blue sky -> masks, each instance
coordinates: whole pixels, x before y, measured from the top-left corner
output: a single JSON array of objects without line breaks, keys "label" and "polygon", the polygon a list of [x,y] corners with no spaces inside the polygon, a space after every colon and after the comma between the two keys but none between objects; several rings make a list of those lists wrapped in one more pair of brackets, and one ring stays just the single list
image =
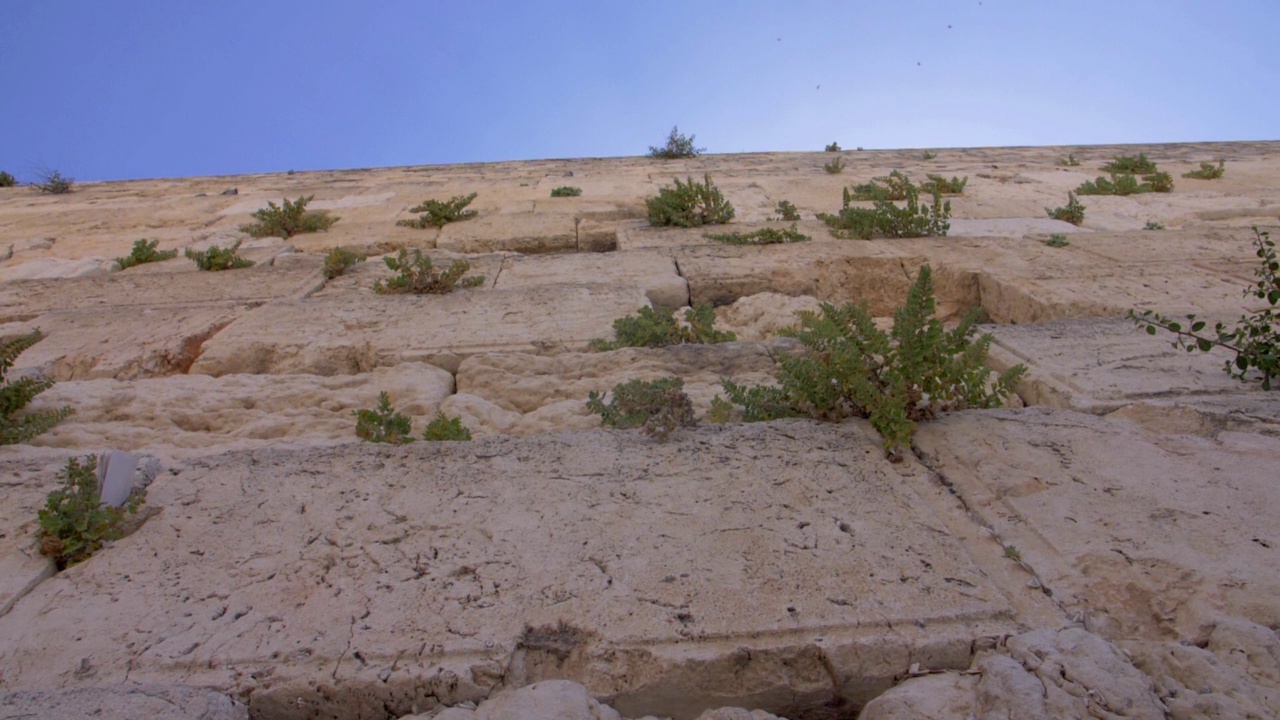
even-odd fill
[{"label": "blue sky", "polygon": [[1090,0],[875,0],[835,2],[577,0],[330,1],[0,0],[0,167],[26,182],[40,169],[56,169],[81,181],[545,158],[642,154],[677,125],[710,152],[818,150],[833,139],[848,148],[938,147],[1278,139],[1280,115],[1280,9],[1276,1]]}]

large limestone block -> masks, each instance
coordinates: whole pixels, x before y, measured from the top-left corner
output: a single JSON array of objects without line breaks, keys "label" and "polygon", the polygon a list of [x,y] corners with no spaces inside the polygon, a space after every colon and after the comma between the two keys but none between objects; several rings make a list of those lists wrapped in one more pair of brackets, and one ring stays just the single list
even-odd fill
[{"label": "large limestone block", "polygon": [[105,687],[52,690],[34,690],[0,693],[0,712],[7,718],[22,718],[26,720],[57,720],[146,718],[150,720],[249,720],[247,707],[216,691],[204,688],[164,685],[121,684]]},{"label": "large limestone block", "polygon": [[860,705],[918,661],[938,669],[968,667],[975,642],[1016,628],[1009,600],[946,527],[965,522],[962,507],[932,508],[920,500],[937,485],[920,465],[888,463],[866,423],[787,422],[696,428],[660,444],[636,432],[565,432],[545,439],[491,438],[470,442],[243,451],[196,460],[152,483],[147,501],[159,514],[90,560],[44,581],[0,619],[0,657],[11,689],[100,685],[124,681],[207,685],[248,698],[254,716],[293,719],[397,716],[488,697],[499,682],[511,688],[550,679],[572,679],[628,717],[649,714],[693,718],[704,709],[731,706],[815,712],[836,693]]},{"label": "large limestone block", "polygon": [[1280,488],[1274,481],[1280,441],[1274,434],[1274,420],[1252,420],[1233,412],[1234,424],[1222,423],[1203,435],[1158,434],[1120,418],[1103,418],[1069,410],[1030,409],[958,412],[919,426],[914,442],[925,461],[947,479],[978,519],[1011,546],[1067,613],[1079,614],[1089,627],[1110,638],[1194,637],[1223,613],[1270,626],[1280,625],[1280,557],[1273,549],[1280,520]]},{"label": "large limestone block", "polygon": [[482,215],[470,220],[451,223],[441,229],[436,245],[440,249],[464,253],[484,253],[500,251],[511,251],[523,253],[536,253],[577,251],[578,243],[576,221],[569,216],[522,213],[518,214]]},{"label": "large limestone block", "polygon": [[409,362],[354,375],[228,375],[217,377],[195,374],[126,382],[108,379],[59,383],[40,396],[34,407],[74,407],[75,412],[51,431],[33,440],[33,444],[58,448],[144,450],[152,454],[181,457],[221,450],[287,443],[349,441],[354,438],[354,410],[376,407],[380,391],[388,392],[397,411],[410,417],[416,429],[425,428],[444,399],[453,393],[453,375],[433,365]]},{"label": "large limestone block", "polygon": [[778,331],[799,325],[798,313],[802,311],[816,312],[820,311],[820,301],[810,296],[800,296],[796,297],[768,292],[740,298],[731,305],[716,308],[717,329],[734,332],[739,341],[758,341],[778,336]]},{"label": "large limestone block", "polygon": [[485,702],[480,704],[475,713],[475,720],[621,720],[621,716],[611,708],[596,701],[582,685],[568,680],[546,680],[525,687],[502,692]]},{"label": "large limestone block", "polygon": [[14,323],[0,328],[0,336],[17,336],[38,328],[46,337],[20,355],[17,362],[17,369],[39,369],[48,377],[59,381],[106,378],[125,380],[185,373],[196,360],[208,339],[249,311],[242,304],[220,304],[168,306],[142,306],[113,310],[93,308],[48,312],[21,323]]},{"label": "large limestone block", "polygon": [[687,283],[680,275],[673,259],[667,254],[655,252],[625,252],[535,256],[513,256],[506,259],[498,276],[496,287],[500,289],[512,289],[587,281],[605,285],[641,287],[653,306],[674,309],[689,305],[689,293]]},{"label": "large limestone block", "polygon": [[318,297],[299,301],[279,301],[259,308],[225,329],[207,344],[191,371],[204,374],[269,373],[349,374],[404,362],[426,361],[451,370],[464,358],[477,353],[531,349],[535,343],[549,342],[580,346],[611,331],[613,319],[635,312],[649,301],[640,289],[579,285],[500,291],[461,290],[447,295],[411,296]]}]

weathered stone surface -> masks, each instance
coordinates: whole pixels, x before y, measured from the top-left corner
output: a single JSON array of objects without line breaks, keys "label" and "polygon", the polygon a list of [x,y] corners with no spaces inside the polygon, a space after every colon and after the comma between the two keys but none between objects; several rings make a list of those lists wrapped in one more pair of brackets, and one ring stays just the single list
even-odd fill
[{"label": "weathered stone surface", "polygon": [[[0,659],[11,687],[52,687],[132,681],[210,685],[246,693],[255,714],[272,717],[378,717],[363,707],[409,714],[429,696],[444,704],[484,699],[500,677],[516,686],[553,678],[572,678],[626,715],[665,714],[687,719],[710,707],[809,707],[828,701],[833,690],[828,666],[848,681],[839,691],[854,701],[880,691],[915,655],[938,667],[967,667],[973,639],[1009,630],[1012,620],[1006,595],[971,564],[968,552],[944,531],[919,531],[939,523],[910,488],[929,481],[917,467],[888,465],[865,424],[786,423],[699,429],[663,445],[629,432],[559,434],[552,441],[503,438],[472,442],[242,452],[198,460],[152,484],[147,502],[160,510],[141,529],[88,561],[41,583],[0,620]],[[84,624],[105,597],[114,598],[110,632],[93,633]],[[92,672],[76,674],[84,657],[91,657]]]},{"label": "weathered stone surface", "polygon": [[436,243],[437,248],[464,253],[485,253],[499,251],[511,251],[523,253],[574,252],[578,250],[577,228],[573,217],[529,213],[519,214],[481,215],[470,220],[451,223],[442,228]]},{"label": "weathered stone surface", "polygon": [[755,341],[764,340],[777,336],[779,330],[799,325],[798,311],[818,312],[821,303],[815,298],[808,296],[793,297],[770,292],[740,298],[732,304],[716,308],[717,328],[734,332],[739,341]]},{"label": "weathered stone surface", "polygon": [[248,708],[223,694],[208,689],[182,686],[121,684],[116,686],[55,690],[35,690],[0,693],[0,712],[7,718],[19,718],[34,720],[107,720],[131,718],[146,718],[150,720],[249,720]]},{"label": "weathered stone surface", "polygon": [[209,342],[191,372],[215,375],[238,373],[281,373],[348,374],[403,362],[424,361],[453,370],[465,356],[500,350],[524,350],[551,338],[570,346],[580,346],[611,331],[613,319],[632,313],[648,302],[641,289],[578,285],[546,287],[515,291],[465,290],[439,296],[318,297],[299,301],[279,301],[254,310]]},{"label": "weathered stone surface", "polygon": [[535,256],[511,256],[503,264],[495,286],[499,289],[510,290],[551,285],[574,279],[605,285],[642,288],[653,306],[665,308],[679,308],[689,305],[689,293],[687,283],[679,274],[674,261],[669,254],[649,251]]},{"label": "weathered stone surface", "polygon": [[503,692],[480,704],[474,714],[475,720],[621,720],[619,714],[611,708],[596,701],[581,684],[565,680],[545,680],[528,686]]}]

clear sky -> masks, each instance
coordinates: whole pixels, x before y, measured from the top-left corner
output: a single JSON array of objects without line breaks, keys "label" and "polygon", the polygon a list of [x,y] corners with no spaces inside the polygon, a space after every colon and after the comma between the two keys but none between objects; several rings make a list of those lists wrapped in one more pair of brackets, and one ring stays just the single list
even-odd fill
[{"label": "clear sky", "polygon": [[848,148],[938,147],[1280,139],[1280,0],[847,0],[843,2],[653,0],[0,0],[0,169],[30,181],[38,169],[55,169],[80,181],[566,157],[637,155],[660,143],[675,124],[710,152],[818,150],[833,140]]}]

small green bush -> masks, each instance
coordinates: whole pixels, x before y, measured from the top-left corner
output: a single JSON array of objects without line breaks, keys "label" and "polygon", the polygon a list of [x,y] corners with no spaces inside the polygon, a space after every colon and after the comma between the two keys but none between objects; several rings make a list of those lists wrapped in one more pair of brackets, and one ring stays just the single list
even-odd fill
[{"label": "small green bush", "polygon": [[39,529],[37,533],[41,553],[53,559],[58,569],[62,570],[86,560],[103,547],[105,543],[123,537],[128,518],[136,514],[144,501],[142,492],[135,491],[123,507],[117,508],[102,505],[100,494],[96,456],[88,455],[82,461],[72,457],[58,477],[63,480],[63,486],[49,494],[44,508],[38,511]]},{"label": "small green bush", "polygon": [[427,441],[472,441],[472,435],[469,429],[464,426],[459,418],[449,418],[442,412],[437,412],[437,416],[427,425],[422,438]]},{"label": "small green bush", "polygon": [[369,442],[400,444],[412,442],[410,418],[393,410],[388,392],[383,391],[379,393],[379,401],[376,410],[360,409],[352,412],[357,419],[356,434],[359,439]]},{"label": "small green bush", "polygon": [[1052,209],[1046,208],[1047,215],[1052,219],[1065,221],[1074,225],[1079,226],[1083,223],[1085,215],[1085,207],[1078,200],[1077,195],[1073,192],[1068,192],[1068,202],[1066,206]]},{"label": "small green bush", "polygon": [[734,245],[757,245],[780,244],[808,241],[810,237],[799,232],[795,224],[788,228],[783,229],[775,228],[765,228],[748,233],[704,234],[706,238]]},{"label": "small green bush", "polygon": [[1201,162],[1199,170],[1194,170],[1183,174],[1182,177],[1187,178],[1209,180],[1221,178],[1225,173],[1225,161],[1219,160],[1216,166],[1210,162]]},{"label": "small green bush", "polygon": [[722,384],[729,403],[741,407],[742,418],[748,422],[800,416],[834,421],[851,416],[867,418],[885,440],[885,450],[891,460],[899,460],[918,423],[949,411],[1000,406],[1026,369],[1018,365],[989,382],[991,371],[985,365],[992,336],[974,337],[979,310],[972,311],[949,332],[934,315],[935,305],[930,266],[924,265],[908,294],[906,304],[896,311],[891,333],[878,329],[866,307],[851,303],[840,307],[824,303],[819,312],[800,312],[800,326],[790,332],[808,349],[805,354],[782,357],[776,386],[742,386],[727,380]]},{"label": "small green bush", "polygon": [[776,216],[768,218],[771,220],[777,220],[795,222],[800,220],[799,212],[796,206],[787,200],[779,200],[774,211]]},{"label": "small green bush", "polygon": [[293,202],[284,197],[281,207],[269,201],[267,207],[255,211],[253,215],[257,222],[240,225],[239,230],[255,238],[274,237],[289,238],[298,234],[325,231],[341,219],[331,215],[325,210],[307,210],[306,205],[314,199],[313,195],[301,197]]},{"label": "small green bush", "polygon": [[708,175],[704,175],[704,182],[699,183],[689,178],[683,184],[678,178],[674,179],[675,187],[662,187],[656,197],[646,198],[648,222],[653,226],[699,227],[704,225],[728,223],[734,216],[734,208],[721,194]]},{"label": "small green bush", "polygon": [[1166,229],[1164,225],[1158,222],[1153,220],[1149,220],[1144,227],[1144,230],[1153,231],[1158,231]]},{"label": "small green bush", "polygon": [[185,257],[194,261],[200,271],[219,271],[249,267],[255,265],[254,261],[238,256],[237,251],[242,242],[236,241],[233,245],[225,249],[215,245],[208,248],[204,251],[198,252],[187,248],[184,252]]},{"label": "small green bush", "polygon": [[[863,185],[857,185],[844,191],[846,207],[850,201],[899,201],[906,200],[911,189],[919,190],[902,171],[893,170],[888,177],[876,178]],[[885,185],[878,184],[875,180],[883,180]]]},{"label": "small green bush", "polygon": [[470,288],[484,284],[484,276],[463,277],[470,269],[470,263],[464,260],[456,260],[442,273],[434,268],[430,258],[417,249],[413,250],[412,257],[406,249],[401,249],[396,258],[383,258],[387,267],[400,274],[385,280],[378,280],[373,287],[376,294],[447,294],[458,288]]},{"label": "small green bush", "polygon": [[340,247],[334,247],[329,250],[325,258],[323,271],[326,279],[331,280],[337,277],[344,275],[347,270],[357,264],[366,260],[366,256]]},{"label": "small green bush", "polygon": [[1156,164],[1148,159],[1143,152],[1136,156],[1119,156],[1110,162],[1102,166],[1102,170],[1111,174],[1128,174],[1141,175],[1157,172]]},{"label": "small green bush", "polygon": [[836,215],[821,213],[817,217],[828,225],[832,236],[847,239],[870,239],[874,237],[903,238],[946,236],[950,228],[949,220],[951,213],[950,201],[942,201],[940,193],[933,193],[933,202],[929,205],[920,205],[917,188],[908,182],[906,189],[906,207],[900,207],[888,200],[876,200],[872,209],[851,206],[851,193],[846,189],[844,195],[844,207]]},{"label": "small green bush", "polygon": [[683,390],[683,381],[676,376],[649,381],[635,380],[617,385],[612,389],[609,403],[604,403],[604,395],[594,391],[590,392],[587,407],[590,412],[601,415],[603,426],[623,429],[641,427],[647,436],[664,441],[679,427],[689,427],[695,424],[692,404],[687,394]]},{"label": "small green bush", "polygon": [[12,187],[17,184],[16,177],[5,171],[0,171],[0,187]]},{"label": "small green bush", "polygon": [[1280,303],[1280,263],[1270,233],[1254,228],[1255,256],[1261,261],[1255,270],[1256,282],[1245,289],[1244,295],[1265,302],[1267,307],[1240,318],[1236,325],[1229,330],[1223,322],[1216,323],[1212,334],[1205,332],[1206,323],[1193,314],[1186,315],[1186,325],[1149,310],[1139,313],[1130,309],[1128,317],[1150,334],[1155,336],[1158,328],[1174,333],[1173,347],[1191,352],[1198,351],[1207,352],[1221,347],[1234,355],[1223,366],[1229,376],[1245,382],[1251,370],[1261,373],[1263,390],[1273,390],[1272,379],[1280,375]]},{"label": "small green bush", "polygon": [[843,172],[844,166],[842,157],[838,156],[831,161],[824,163],[823,168],[828,174],[838,174]]},{"label": "small green bush", "polygon": [[1057,162],[1057,166],[1068,167],[1075,167],[1080,165],[1080,163],[1073,153],[1064,157],[1060,157]]},{"label": "small green bush", "polygon": [[1058,248],[1069,246],[1069,242],[1066,235],[1062,234],[1053,234],[1047,239],[1042,242],[1049,247]]},{"label": "small green bush", "polygon": [[1162,171],[1158,171],[1143,176],[1144,183],[1150,187],[1153,192],[1164,193],[1172,192],[1174,185],[1172,174]]},{"label": "small green bush", "polygon": [[116,259],[122,270],[138,265],[169,260],[177,256],[177,250],[156,251],[158,240],[148,241],[144,239],[138,239],[133,245],[130,255]]},{"label": "small green bush", "polygon": [[963,194],[965,188],[967,184],[968,176],[961,178],[953,176],[949,181],[943,176],[932,174],[927,174],[927,182],[923,183],[920,188],[923,192],[931,194],[935,192],[942,194]]},{"label": "small green bush", "polygon": [[841,148],[837,142],[832,142],[825,147],[825,152],[840,152]]},{"label": "small green bush", "polygon": [[465,209],[478,195],[474,192],[464,196],[454,196],[444,202],[433,199],[428,199],[408,211],[412,213],[425,213],[414,219],[406,219],[398,221],[396,225],[421,229],[429,227],[440,228],[449,223],[468,220],[477,216],[477,211]]},{"label": "small green bush", "polygon": [[24,443],[51,429],[72,412],[71,407],[19,414],[33,398],[52,386],[55,381],[27,375],[10,381],[6,376],[15,363],[18,355],[41,340],[44,336],[37,328],[26,335],[15,338],[0,345],[0,445]]},{"label": "small green bush", "polygon": [[928,161],[936,158],[938,153],[926,150],[922,154],[922,160]]},{"label": "small green bush", "polygon": [[1093,181],[1087,181],[1077,188],[1076,192],[1080,195],[1109,195],[1124,196],[1152,192],[1171,192],[1173,188],[1173,178],[1168,172],[1155,172],[1143,176],[1141,184],[1133,174],[1112,174],[1110,179],[1099,177]]},{"label": "small green bush", "polygon": [[666,159],[691,158],[695,157],[705,151],[705,148],[698,148],[694,146],[695,136],[685,136],[678,131],[678,126],[673,126],[664,146],[650,146],[648,155],[653,158]]},{"label": "small green bush", "polygon": [[715,310],[708,304],[685,310],[686,325],[682,325],[675,319],[674,310],[660,310],[648,306],[640,308],[635,316],[625,316],[614,321],[615,340],[593,339],[589,347],[595,351],[607,351],[630,347],[661,347],[688,343],[695,344],[711,344],[736,341],[735,333],[715,330]]},{"label": "small green bush", "polygon": [[72,192],[74,183],[74,179],[62,176],[59,171],[41,171],[39,174],[40,178],[38,182],[32,183],[32,186],[42,192],[52,194],[64,194]]},{"label": "small green bush", "polygon": [[582,192],[581,188],[568,186],[561,186],[551,190],[550,195],[552,197],[574,197],[581,196]]}]

